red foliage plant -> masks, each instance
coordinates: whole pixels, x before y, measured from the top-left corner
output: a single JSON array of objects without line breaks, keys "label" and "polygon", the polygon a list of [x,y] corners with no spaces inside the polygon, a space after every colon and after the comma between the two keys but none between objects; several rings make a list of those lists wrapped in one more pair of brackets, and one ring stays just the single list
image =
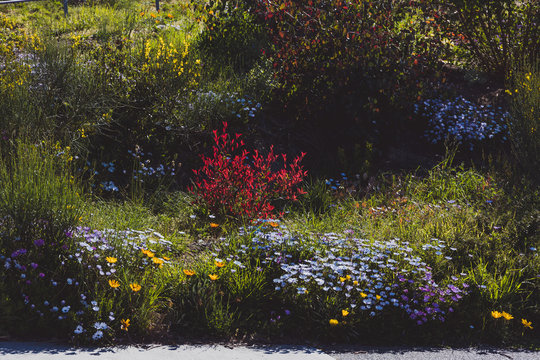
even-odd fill
[{"label": "red foliage plant", "polygon": [[[300,164],[306,153],[302,153],[288,164],[286,154],[277,155],[273,153],[273,145],[266,156],[261,155],[257,150],[253,150],[253,157],[249,158],[250,152],[244,148],[244,142],[240,139],[241,133],[231,137],[227,132],[227,123],[223,123],[223,132],[219,135],[217,129],[213,131],[214,136],[213,157],[202,155],[203,165],[199,170],[193,170],[195,175],[194,186],[189,190],[197,196],[196,202],[207,207],[211,212],[217,215],[229,215],[240,218],[251,219],[273,217],[275,208],[271,203],[277,199],[297,200],[297,196],[305,193],[299,185],[307,174]],[[276,162],[280,157],[283,161],[283,167],[275,171]]]}]

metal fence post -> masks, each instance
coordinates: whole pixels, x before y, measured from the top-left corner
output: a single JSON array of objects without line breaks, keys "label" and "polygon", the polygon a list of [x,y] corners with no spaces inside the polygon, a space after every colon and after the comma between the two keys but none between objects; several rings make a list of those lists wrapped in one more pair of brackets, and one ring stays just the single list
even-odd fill
[{"label": "metal fence post", "polygon": [[156,11],[160,12],[159,11],[160,9],[159,6],[159,0],[155,0],[156,7]]},{"label": "metal fence post", "polygon": [[63,0],[63,6],[65,17],[69,16],[68,15],[68,0]]}]

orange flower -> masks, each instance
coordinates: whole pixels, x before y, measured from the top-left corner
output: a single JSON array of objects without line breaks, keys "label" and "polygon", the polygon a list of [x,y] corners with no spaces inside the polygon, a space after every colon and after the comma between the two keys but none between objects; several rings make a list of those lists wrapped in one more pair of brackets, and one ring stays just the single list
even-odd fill
[{"label": "orange flower", "polygon": [[216,274],[209,274],[209,278],[213,281],[217,280],[218,279],[218,275]]},{"label": "orange flower", "polygon": [[223,267],[225,264],[224,262],[215,261],[215,265],[219,268]]},{"label": "orange flower", "polygon": [[112,279],[111,278],[108,282],[110,286],[110,287],[114,288],[118,288],[120,285],[121,284],[117,281]]},{"label": "orange flower", "polygon": [[156,14],[152,13],[149,15],[153,18],[156,18],[157,17]]},{"label": "orange flower", "polygon": [[131,283],[130,286],[131,290],[135,292],[137,292],[141,290],[141,285],[140,285],[136,283]]},{"label": "orange flower", "polygon": [[170,13],[168,13],[167,16],[169,18],[173,18],[173,15]]},{"label": "orange flower", "polygon": [[152,262],[159,265],[163,264],[165,262],[162,259],[155,257],[153,259],[152,257]]},{"label": "orange flower", "polygon": [[527,319],[523,319],[521,320],[523,325],[528,328],[532,330],[533,329],[532,324],[532,322],[530,321],[525,320]]},{"label": "orange flower", "polygon": [[219,224],[215,223],[210,223],[210,227],[212,228],[216,228],[219,227]]},{"label": "orange flower", "polygon": [[507,320],[511,320],[515,318],[514,317],[508,313],[507,313],[503,311],[501,314],[503,318]]},{"label": "orange flower", "polygon": [[117,262],[117,258],[113,257],[106,257],[106,261],[110,263],[115,263]]},{"label": "orange flower", "polygon": [[183,271],[185,275],[190,276],[191,276],[195,275],[195,271],[191,270],[184,269]]},{"label": "orange flower", "polygon": [[276,222],[269,222],[268,225],[272,227],[279,227],[279,224]]},{"label": "orange flower", "polygon": [[141,248],[142,253],[146,255],[151,258],[155,256],[156,255],[152,252],[148,250],[142,249]]},{"label": "orange flower", "polygon": [[130,319],[122,319],[121,322],[121,330],[128,331],[128,327],[130,326]]},{"label": "orange flower", "polygon": [[163,259],[167,261],[171,260],[170,259],[169,257],[165,256],[163,256]]},{"label": "orange flower", "polygon": [[496,319],[500,318],[502,315],[503,314],[497,311],[492,311],[491,314],[492,317]]}]

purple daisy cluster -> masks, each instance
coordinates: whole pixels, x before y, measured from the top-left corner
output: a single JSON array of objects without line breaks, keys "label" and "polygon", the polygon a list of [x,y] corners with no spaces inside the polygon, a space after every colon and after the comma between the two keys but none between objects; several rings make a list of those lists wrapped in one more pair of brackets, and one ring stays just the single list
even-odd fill
[{"label": "purple daisy cluster", "polygon": [[354,237],[354,231],[349,231],[345,234],[330,233],[307,236],[295,235],[284,229],[269,230],[251,229],[251,246],[244,245],[232,258],[238,261],[256,257],[261,264],[276,268],[279,275],[272,280],[275,291],[279,292],[295,302],[317,303],[317,299],[331,299],[332,304],[339,303],[342,309],[350,309],[351,316],[364,317],[376,317],[386,312],[399,310],[416,323],[420,325],[432,320],[444,321],[448,315],[467,293],[468,284],[463,281],[466,274],[457,274],[448,279],[434,280],[432,269],[426,262],[422,256],[433,256],[451,260],[450,252],[456,249],[446,247],[443,241],[434,239],[418,249],[409,243],[395,239],[384,241],[372,241]]}]

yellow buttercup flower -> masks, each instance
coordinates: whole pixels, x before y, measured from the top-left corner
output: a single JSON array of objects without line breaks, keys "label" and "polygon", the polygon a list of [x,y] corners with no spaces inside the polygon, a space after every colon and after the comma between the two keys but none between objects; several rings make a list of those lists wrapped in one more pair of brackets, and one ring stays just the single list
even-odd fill
[{"label": "yellow buttercup flower", "polygon": [[209,278],[213,281],[218,279],[218,275],[216,274],[209,274]]},{"label": "yellow buttercup flower", "polygon": [[135,292],[137,292],[141,290],[141,285],[140,285],[136,283],[131,283],[130,286],[131,290]]},{"label": "yellow buttercup flower", "polygon": [[345,277],[341,277],[339,278],[340,282],[345,282],[347,279]]},{"label": "yellow buttercup flower", "polygon": [[111,278],[108,282],[110,286],[110,287],[114,288],[118,288],[120,285],[121,284],[117,281],[112,279]]},{"label": "yellow buttercup flower", "polygon": [[522,324],[526,327],[532,330],[533,329],[532,324],[532,322],[530,321],[525,320],[527,319],[521,319]]},{"label": "yellow buttercup flower", "polygon": [[353,280],[353,285],[358,285],[359,283],[356,279],[354,282]]},{"label": "yellow buttercup flower", "polygon": [[335,326],[339,324],[338,320],[336,319],[331,319],[330,318],[329,323],[331,326]]},{"label": "yellow buttercup flower", "polygon": [[195,275],[195,271],[191,270],[184,269],[183,271],[185,275],[190,276],[191,276]]},{"label": "yellow buttercup flower", "polygon": [[366,298],[367,296],[368,295],[362,292],[360,294],[362,298]]},{"label": "yellow buttercup flower", "polygon": [[491,314],[492,317],[496,319],[500,318],[502,315],[503,314],[497,311],[492,311]]},{"label": "yellow buttercup flower", "polygon": [[106,257],[106,261],[110,263],[115,263],[117,262],[117,258],[113,257]]},{"label": "yellow buttercup flower", "polygon": [[381,299],[381,296],[380,295],[376,295],[376,299],[379,300]]},{"label": "yellow buttercup flower", "polygon": [[503,318],[507,320],[511,320],[515,318],[510,314],[503,311],[501,314]]},{"label": "yellow buttercup flower", "polygon": [[348,315],[349,315],[349,311],[345,310],[342,310],[342,316],[345,317]]}]

